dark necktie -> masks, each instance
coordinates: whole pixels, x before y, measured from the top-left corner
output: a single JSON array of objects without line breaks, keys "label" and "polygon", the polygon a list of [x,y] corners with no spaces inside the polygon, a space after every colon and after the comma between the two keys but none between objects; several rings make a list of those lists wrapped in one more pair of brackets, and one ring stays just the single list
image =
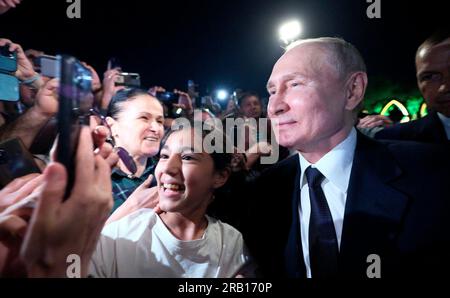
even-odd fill
[{"label": "dark necktie", "polygon": [[317,169],[310,166],[306,169],[305,173],[309,188],[309,192],[311,208],[311,212],[309,226],[309,245],[311,272],[313,278],[332,278],[337,276],[338,248],[338,243],[332,217],[325,196],[321,187],[321,183],[324,177]]}]

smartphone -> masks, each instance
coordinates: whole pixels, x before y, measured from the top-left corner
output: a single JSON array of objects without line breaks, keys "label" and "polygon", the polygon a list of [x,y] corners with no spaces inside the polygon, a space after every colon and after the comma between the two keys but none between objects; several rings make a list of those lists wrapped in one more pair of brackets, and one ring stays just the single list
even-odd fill
[{"label": "smartphone", "polygon": [[79,133],[82,125],[89,125],[89,120],[90,110],[93,105],[93,96],[91,92],[92,74],[90,70],[82,65],[75,57],[64,55],[58,55],[57,59],[60,69],[59,77],[60,81],[59,96],[59,107],[57,117],[57,129],[59,137],[56,153],[56,159],[65,166],[68,174],[68,183],[65,194],[64,199],[68,198],[73,187],[75,175],[75,162],[76,152],[78,145]]},{"label": "smartphone", "polygon": [[19,89],[19,82],[17,78],[15,76],[2,73],[0,73],[0,100],[7,101],[18,101],[20,97],[19,94],[20,94]]},{"label": "smartphone", "polygon": [[179,95],[173,92],[157,92],[156,95],[157,99],[158,99],[168,105],[170,105],[178,102],[179,96]]},{"label": "smartphone", "polygon": [[3,72],[10,73],[14,73],[17,69],[17,54],[18,53],[9,51],[9,45],[5,45],[0,47],[0,70]]},{"label": "smartphone", "polygon": [[44,55],[40,55],[42,56],[37,57],[33,60],[36,70],[42,75],[47,77],[52,78],[58,77],[60,71],[59,68],[60,64],[58,61],[56,56]]},{"label": "smartphone", "polygon": [[119,86],[134,87],[139,88],[141,85],[140,79],[140,75],[137,73],[132,73],[120,72],[118,76],[115,83],[115,86]]},{"label": "smartphone", "polygon": [[0,143],[0,188],[2,188],[16,178],[21,177],[28,174],[35,173],[41,173],[41,172],[33,157],[24,145],[22,141],[18,138],[15,138],[4,141]]},{"label": "smartphone", "polygon": [[17,69],[17,56],[16,52],[9,52],[9,45],[0,47],[0,100],[9,101],[15,101],[19,100],[19,83],[18,79],[14,75]]}]

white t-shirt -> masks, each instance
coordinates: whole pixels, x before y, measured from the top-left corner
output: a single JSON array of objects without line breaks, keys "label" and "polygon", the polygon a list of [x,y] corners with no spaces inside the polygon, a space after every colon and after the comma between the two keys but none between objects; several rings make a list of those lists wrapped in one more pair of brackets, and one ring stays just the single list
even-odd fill
[{"label": "white t-shirt", "polygon": [[205,277],[228,278],[244,271],[246,276],[251,275],[253,266],[243,240],[241,233],[231,226],[218,220],[207,216],[208,225],[202,239],[190,241],[182,241],[173,236],[157,214],[151,209],[141,209],[127,216],[104,227],[90,264],[90,275],[97,277],[147,277],[176,278],[185,277],[200,278]]}]

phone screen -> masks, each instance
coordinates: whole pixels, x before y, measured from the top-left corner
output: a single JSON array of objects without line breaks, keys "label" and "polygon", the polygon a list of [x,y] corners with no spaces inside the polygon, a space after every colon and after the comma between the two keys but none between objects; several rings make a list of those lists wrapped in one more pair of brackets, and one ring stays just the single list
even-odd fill
[{"label": "phone screen", "polygon": [[9,101],[18,101],[20,97],[19,94],[19,83],[18,79],[14,76],[8,74],[0,73],[0,100]]},{"label": "phone screen", "polygon": [[52,78],[58,77],[59,71],[59,64],[55,56],[44,56],[46,55],[38,57],[40,58],[40,73],[44,76]]}]

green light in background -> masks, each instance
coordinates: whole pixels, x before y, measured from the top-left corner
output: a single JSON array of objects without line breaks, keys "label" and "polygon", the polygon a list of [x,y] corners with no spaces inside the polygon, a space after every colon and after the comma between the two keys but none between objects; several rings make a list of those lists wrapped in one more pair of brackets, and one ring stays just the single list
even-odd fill
[{"label": "green light in background", "polygon": [[382,109],[383,109],[383,105],[382,102],[377,103],[374,107],[373,110],[373,112],[375,112],[376,114],[380,114]]},{"label": "green light in background", "polygon": [[411,114],[411,119],[414,120],[422,116],[419,115],[419,113],[420,107],[423,101],[423,98],[419,97],[410,97],[406,102],[406,107],[409,112],[410,116]]},{"label": "green light in background", "polygon": [[390,114],[396,106],[399,110],[400,110],[403,116],[403,117],[400,121],[401,123],[408,122],[411,120],[410,117],[410,115],[407,109],[402,103],[395,99],[393,99],[387,103],[381,111],[380,114],[382,115],[389,116]]},{"label": "green light in background", "polygon": [[370,114],[379,114],[389,116],[394,109],[399,109],[403,117],[399,122],[406,122],[427,116],[427,107],[422,97],[416,97],[409,97],[405,100],[401,100],[398,98],[391,97],[387,99],[378,100],[377,102],[372,102],[371,107],[365,110]]},{"label": "green light in background", "polygon": [[426,116],[428,113],[427,108],[427,104],[424,102],[423,102],[420,107],[420,116],[421,118]]}]

